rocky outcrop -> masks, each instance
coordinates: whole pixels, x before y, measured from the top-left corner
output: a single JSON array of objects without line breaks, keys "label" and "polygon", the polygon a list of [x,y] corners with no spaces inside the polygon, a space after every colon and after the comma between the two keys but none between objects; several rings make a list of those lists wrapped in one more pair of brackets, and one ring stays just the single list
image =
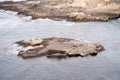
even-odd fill
[{"label": "rocky outcrop", "polygon": [[16,42],[17,44],[22,45],[25,47],[28,46],[36,46],[41,44],[42,40],[40,39],[26,39],[28,40],[24,40]]},{"label": "rocky outcrop", "polygon": [[[18,57],[19,56],[25,59],[28,58],[34,57],[47,56],[49,58],[64,58],[78,56],[84,57],[88,55],[92,55],[92,56],[96,55],[100,52],[104,50],[104,47],[102,45],[94,44],[89,42],[74,40],[72,39],[62,38],[50,37],[52,38],[47,38],[40,40],[42,39],[32,39],[24,40],[16,42],[18,44],[21,46],[25,47],[28,46],[33,46],[36,48],[25,50],[27,51],[21,51],[18,53]],[[36,46],[38,47],[35,47]]]},{"label": "rocky outcrop", "polygon": [[64,19],[72,21],[107,21],[111,19],[118,18],[120,14],[120,1],[118,0],[26,0],[28,1],[14,2],[10,1],[0,2],[0,9],[16,11],[19,13],[17,14],[23,14],[27,16],[32,16],[33,19],[44,18],[49,18],[53,19],[55,18]]},{"label": "rocky outcrop", "polygon": [[89,14],[82,13],[78,12],[72,12],[74,13],[70,13],[68,14],[69,18],[71,18],[75,21],[108,21],[110,19],[107,17],[100,16],[102,17],[98,16],[93,16]]}]

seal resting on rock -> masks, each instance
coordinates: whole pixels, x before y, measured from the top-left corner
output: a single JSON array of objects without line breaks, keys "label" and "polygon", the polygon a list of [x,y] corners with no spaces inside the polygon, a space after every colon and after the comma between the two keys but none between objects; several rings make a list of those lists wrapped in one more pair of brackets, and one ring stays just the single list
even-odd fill
[{"label": "seal resting on rock", "polygon": [[[52,38],[38,39],[29,39],[16,42],[16,44],[20,44],[18,45],[25,47],[29,46],[33,46],[33,49],[29,49],[25,51],[21,51],[18,53],[18,57],[19,56],[25,59],[28,58],[38,57],[43,56],[47,56],[49,58],[61,58],[72,57],[79,56],[84,57],[88,55],[90,55],[94,56],[98,54],[100,52],[105,50],[103,46],[101,45],[96,44],[88,42],[87,42],[80,40],[76,40],[72,39],[64,38],[50,37]],[[35,47],[36,46],[38,47]]]}]

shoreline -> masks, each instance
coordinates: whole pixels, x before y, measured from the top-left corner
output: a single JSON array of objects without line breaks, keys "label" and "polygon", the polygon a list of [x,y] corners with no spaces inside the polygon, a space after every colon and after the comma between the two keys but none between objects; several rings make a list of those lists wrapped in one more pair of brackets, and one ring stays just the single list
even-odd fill
[{"label": "shoreline", "polygon": [[[20,14],[22,14],[26,16],[32,16],[33,19],[43,18],[56,19],[56,18],[60,19],[64,19],[70,21],[76,22],[80,22],[97,21],[104,22],[108,21],[112,19],[116,19],[120,17],[120,7],[118,3],[115,7],[109,9],[109,6],[108,8],[100,7],[97,9],[93,7],[88,9],[84,7],[80,7],[82,6],[80,5],[76,7],[73,5],[73,1],[72,3],[63,3],[57,0],[55,1],[57,2],[50,0],[48,2],[46,1],[41,1],[43,0],[36,1],[30,0],[32,1],[22,1],[16,2],[8,1],[0,2],[0,9],[14,11],[18,12],[18,16]],[[87,7],[89,7],[88,5]]]}]

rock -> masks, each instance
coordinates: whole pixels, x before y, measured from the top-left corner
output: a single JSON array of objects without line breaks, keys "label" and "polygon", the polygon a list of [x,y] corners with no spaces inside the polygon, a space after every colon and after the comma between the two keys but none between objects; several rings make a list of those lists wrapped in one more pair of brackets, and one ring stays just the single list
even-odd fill
[{"label": "rock", "polygon": [[57,54],[55,53],[64,54],[66,53],[66,51],[58,50],[54,50],[50,49],[49,51],[48,49],[48,55]]},{"label": "rock", "polygon": [[96,45],[96,51],[100,52],[105,50],[103,46],[101,45]]},{"label": "rock", "polygon": [[40,39],[27,39],[25,40],[24,40],[16,42],[18,44],[24,46],[36,46],[41,44],[42,40]]},{"label": "rock", "polygon": [[66,54],[56,53],[55,54],[47,55],[48,58],[67,58],[67,55]]},{"label": "rock", "polygon": [[110,19],[108,17],[100,16],[93,16],[89,14],[82,13],[78,12],[73,12],[71,13],[70,14],[69,12],[68,17],[73,19],[77,21],[108,21]]},{"label": "rock", "polygon": [[17,14],[22,14],[28,16],[32,16],[33,19],[44,18],[56,19],[56,18],[69,20],[70,21],[104,21],[104,22],[109,20],[112,19],[119,18],[120,12],[120,0],[108,0],[110,1],[102,0],[28,0],[26,1],[15,2],[9,1],[0,2],[0,9],[16,11],[19,13]]},{"label": "rock", "polygon": [[94,52],[90,54],[92,56],[96,56],[97,54],[98,53]]},{"label": "rock", "polygon": [[33,12],[29,12],[28,16],[29,15],[32,16],[33,19],[44,18],[45,18],[46,14],[42,13]]},{"label": "rock", "polygon": [[47,57],[50,58],[66,58],[67,56],[68,55],[64,53],[66,53],[66,51],[58,50],[52,50],[52,49],[48,51]]},{"label": "rock", "polygon": [[[105,50],[103,46],[101,45],[91,43],[83,41],[76,40],[64,38],[50,37],[52,38],[47,38],[40,40],[42,39],[32,39],[24,40],[16,42],[18,44],[19,44],[24,47],[29,46],[37,46],[37,48],[30,49],[25,51],[21,51],[18,53],[18,57],[19,56],[25,59],[27,58],[38,57],[43,56],[47,56],[49,58],[62,58],[71,57],[75,57],[79,56],[84,57],[88,55],[90,55],[94,56],[98,54],[98,53],[103,51]],[[40,46],[43,45],[43,47]]]},{"label": "rock", "polygon": [[27,58],[31,58],[44,56],[47,55],[47,52],[44,51],[42,47],[37,47],[39,48],[35,48],[24,51],[20,51],[18,54],[18,56],[19,56],[25,59]]}]

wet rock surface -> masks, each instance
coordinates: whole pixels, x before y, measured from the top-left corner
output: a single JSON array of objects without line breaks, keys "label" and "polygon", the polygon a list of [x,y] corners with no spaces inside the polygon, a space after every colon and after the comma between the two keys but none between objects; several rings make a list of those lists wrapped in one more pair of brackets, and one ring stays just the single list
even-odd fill
[{"label": "wet rock surface", "polygon": [[[88,42],[83,41],[81,40],[77,40],[64,38],[50,37],[52,38],[38,39],[29,39],[16,42],[16,44],[20,44],[18,45],[25,47],[29,46],[33,46],[33,49],[29,49],[25,51],[21,51],[18,53],[18,57],[19,56],[25,59],[28,58],[39,57],[43,56],[47,56],[49,58],[60,58],[75,57],[79,56],[84,57],[89,55],[94,56],[101,52],[105,50],[103,46],[101,45],[96,44]],[[33,44],[34,42],[34,46]]]}]

